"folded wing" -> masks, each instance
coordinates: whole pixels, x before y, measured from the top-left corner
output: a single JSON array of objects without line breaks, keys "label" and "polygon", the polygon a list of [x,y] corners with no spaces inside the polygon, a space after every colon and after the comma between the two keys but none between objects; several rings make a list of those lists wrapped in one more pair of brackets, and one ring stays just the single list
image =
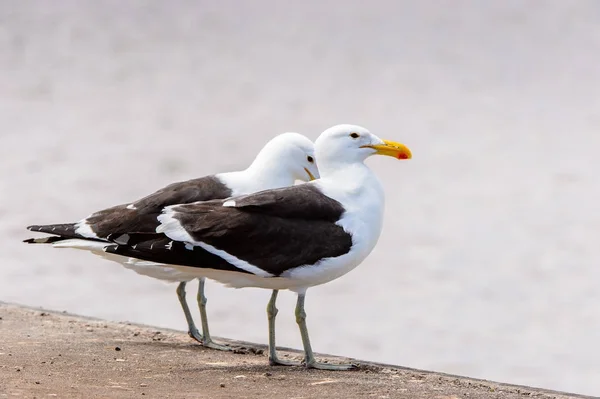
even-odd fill
[{"label": "folded wing", "polygon": [[223,270],[233,270],[265,276],[279,276],[287,270],[304,265],[313,265],[326,258],[341,256],[351,250],[352,236],[336,223],[343,215],[344,209],[340,203],[326,196],[310,183],[292,187],[267,191],[231,199],[172,206],[167,208],[159,218],[161,226],[156,230],[166,235],[169,239],[137,241],[135,245],[115,245],[106,249],[110,252],[162,263]]}]

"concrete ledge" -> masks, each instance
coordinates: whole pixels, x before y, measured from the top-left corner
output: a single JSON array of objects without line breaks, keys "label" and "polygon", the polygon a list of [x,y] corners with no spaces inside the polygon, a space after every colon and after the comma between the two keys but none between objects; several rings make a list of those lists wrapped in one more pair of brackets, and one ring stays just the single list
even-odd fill
[{"label": "concrete ledge", "polygon": [[[419,398],[453,399],[462,398],[570,398],[583,396],[534,388],[510,385],[368,362],[356,361],[361,366],[358,371],[336,372],[309,370],[299,367],[269,367],[264,346],[229,340],[224,341],[241,348],[235,353],[207,350],[193,341],[183,332],[138,325],[111,322],[44,310],[34,309],[0,302],[0,397],[53,398],[131,398],[136,397],[173,398]],[[301,353],[286,349],[288,357],[301,359]]]}]

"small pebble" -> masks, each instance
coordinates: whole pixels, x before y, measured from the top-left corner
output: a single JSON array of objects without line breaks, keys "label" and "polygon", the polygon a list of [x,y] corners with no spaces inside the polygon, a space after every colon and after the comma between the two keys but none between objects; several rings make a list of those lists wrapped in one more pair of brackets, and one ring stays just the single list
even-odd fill
[{"label": "small pebble", "polygon": [[88,332],[93,332],[94,331],[93,328],[89,327],[87,327],[86,330]]},{"label": "small pebble", "polygon": [[149,385],[145,383],[141,383],[140,386],[141,387],[146,387]]},{"label": "small pebble", "polygon": [[118,345],[116,348],[115,346],[115,351],[121,351],[121,349]]},{"label": "small pebble", "polygon": [[272,375],[272,373],[268,372],[267,371],[264,375],[268,377],[271,377]]},{"label": "small pebble", "polygon": [[224,382],[223,384],[222,382],[220,385],[221,388],[224,388],[225,386]]},{"label": "small pebble", "polygon": [[39,381],[35,381],[35,384],[38,385],[41,383]]}]

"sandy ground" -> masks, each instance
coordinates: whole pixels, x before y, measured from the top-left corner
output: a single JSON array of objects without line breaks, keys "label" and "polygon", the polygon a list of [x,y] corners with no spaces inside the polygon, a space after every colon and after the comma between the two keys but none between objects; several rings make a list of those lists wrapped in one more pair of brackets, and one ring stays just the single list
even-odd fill
[{"label": "sandy ground", "polygon": [[[573,396],[561,393],[473,380],[459,377],[375,364],[352,360],[360,366],[357,371],[333,372],[305,369],[301,367],[268,367],[264,347],[235,341],[225,341],[235,349],[234,353],[206,349],[193,342],[184,333],[141,325],[117,323],[0,303],[0,397],[35,398],[98,398],[102,397],[119,398],[145,397],[156,398],[410,398],[454,399],[463,398],[568,398]],[[284,356],[294,359],[298,358],[298,352],[282,351]],[[329,357],[325,360],[351,361]]]},{"label": "sandy ground", "polygon": [[[2,0],[0,12],[0,300],[55,309],[117,321],[128,321],[182,330],[186,325],[173,286],[140,276],[119,266],[82,252],[23,245],[27,225],[75,221],[98,209],[136,199],[171,182],[246,166],[266,140],[283,131],[299,131],[312,139],[335,123],[359,123],[382,137],[407,143],[415,155],[409,163],[377,158],[367,162],[380,178],[386,192],[386,216],[379,244],[363,264],[342,278],[308,292],[306,305],[314,347],[318,351],[430,370],[596,395],[600,394],[600,267],[600,211],[600,158],[600,2],[596,0],[452,0],[309,0],[300,2],[223,0]],[[209,317],[213,334],[265,344],[267,290],[229,290],[209,281],[207,288]],[[286,347],[302,347],[293,314],[294,294],[280,293],[279,342]],[[188,289],[191,304],[196,282]]]}]

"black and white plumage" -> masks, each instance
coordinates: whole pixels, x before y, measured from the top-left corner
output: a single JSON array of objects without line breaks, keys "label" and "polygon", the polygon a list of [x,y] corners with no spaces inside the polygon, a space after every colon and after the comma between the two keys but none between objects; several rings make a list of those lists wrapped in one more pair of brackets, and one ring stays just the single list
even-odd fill
[{"label": "black and white plumage", "polygon": [[[146,262],[130,257],[112,255],[104,250],[110,243],[133,246],[139,241],[141,246],[148,242],[161,242],[163,235],[155,231],[159,225],[157,218],[166,206],[172,205],[227,198],[269,189],[292,186],[296,180],[307,181],[320,177],[315,160],[314,145],[308,138],[297,133],[285,133],[275,137],[266,144],[249,167],[243,171],[223,173],[172,184],[135,202],[116,206],[96,212],[75,223],[28,226],[29,230],[51,234],[51,236],[24,240],[29,243],[47,243],[57,247],[84,249],[118,262],[140,274],[168,281],[180,282],[177,293],[186,317],[190,335],[207,346],[224,349],[210,340],[205,306],[204,283],[202,276],[187,273],[152,262]],[[198,334],[185,299],[185,283],[197,277],[201,277],[198,296],[203,329],[203,335]],[[174,245],[172,254],[176,253],[178,245]]]},{"label": "black and white plumage", "polygon": [[[220,271],[233,271],[265,277],[283,277],[299,266],[314,264],[324,258],[337,257],[349,252],[352,246],[352,236],[336,223],[345,211],[339,202],[321,193],[315,185],[304,184],[284,189],[270,190],[231,199],[172,206],[159,218],[165,224],[158,228],[168,235],[146,240],[142,237],[135,245],[119,245],[107,247],[106,252],[164,263],[214,269]],[[226,256],[216,256],[211,247],[229,254],[231,259]],[[170,227],[180,231],[174,233]],[[194,243],[192,247],[184,243]],[[175,235],[178,240],[171,240]]]},{"label": "black and white plumage", "polygon": [[411,151],[402,144],[382,140],[362,127],[350,125],[337,125],[323,132],[314,144],[322,178],[303,185],[267,191],[229,199],[168,206],[158,218],[160,225],[156,230],[166,236],[159,239],[141,240],[134,245],[114,245],[106,248],[107,252],[174,266],[183,273],[211,278],[232,287],[260,287],[274,290],[269,306],[269,356],[272,364],[286,364],[276,358],[274,324],[276,312],[275,301],[278,289],[289,289],[299,293],[296,314],[303,341],[307,366],[328,369],[347,369],[348,365],[319,364],[313,356],[305,322],[304,301],[306,291],[309,287],[326,283],[343,275],[359,265],[373,249],[380,235],[383,219],[384,192],[377,178],[363,162],[368,157],[375,154],[387,155],[402,159],[411,159]]}]

